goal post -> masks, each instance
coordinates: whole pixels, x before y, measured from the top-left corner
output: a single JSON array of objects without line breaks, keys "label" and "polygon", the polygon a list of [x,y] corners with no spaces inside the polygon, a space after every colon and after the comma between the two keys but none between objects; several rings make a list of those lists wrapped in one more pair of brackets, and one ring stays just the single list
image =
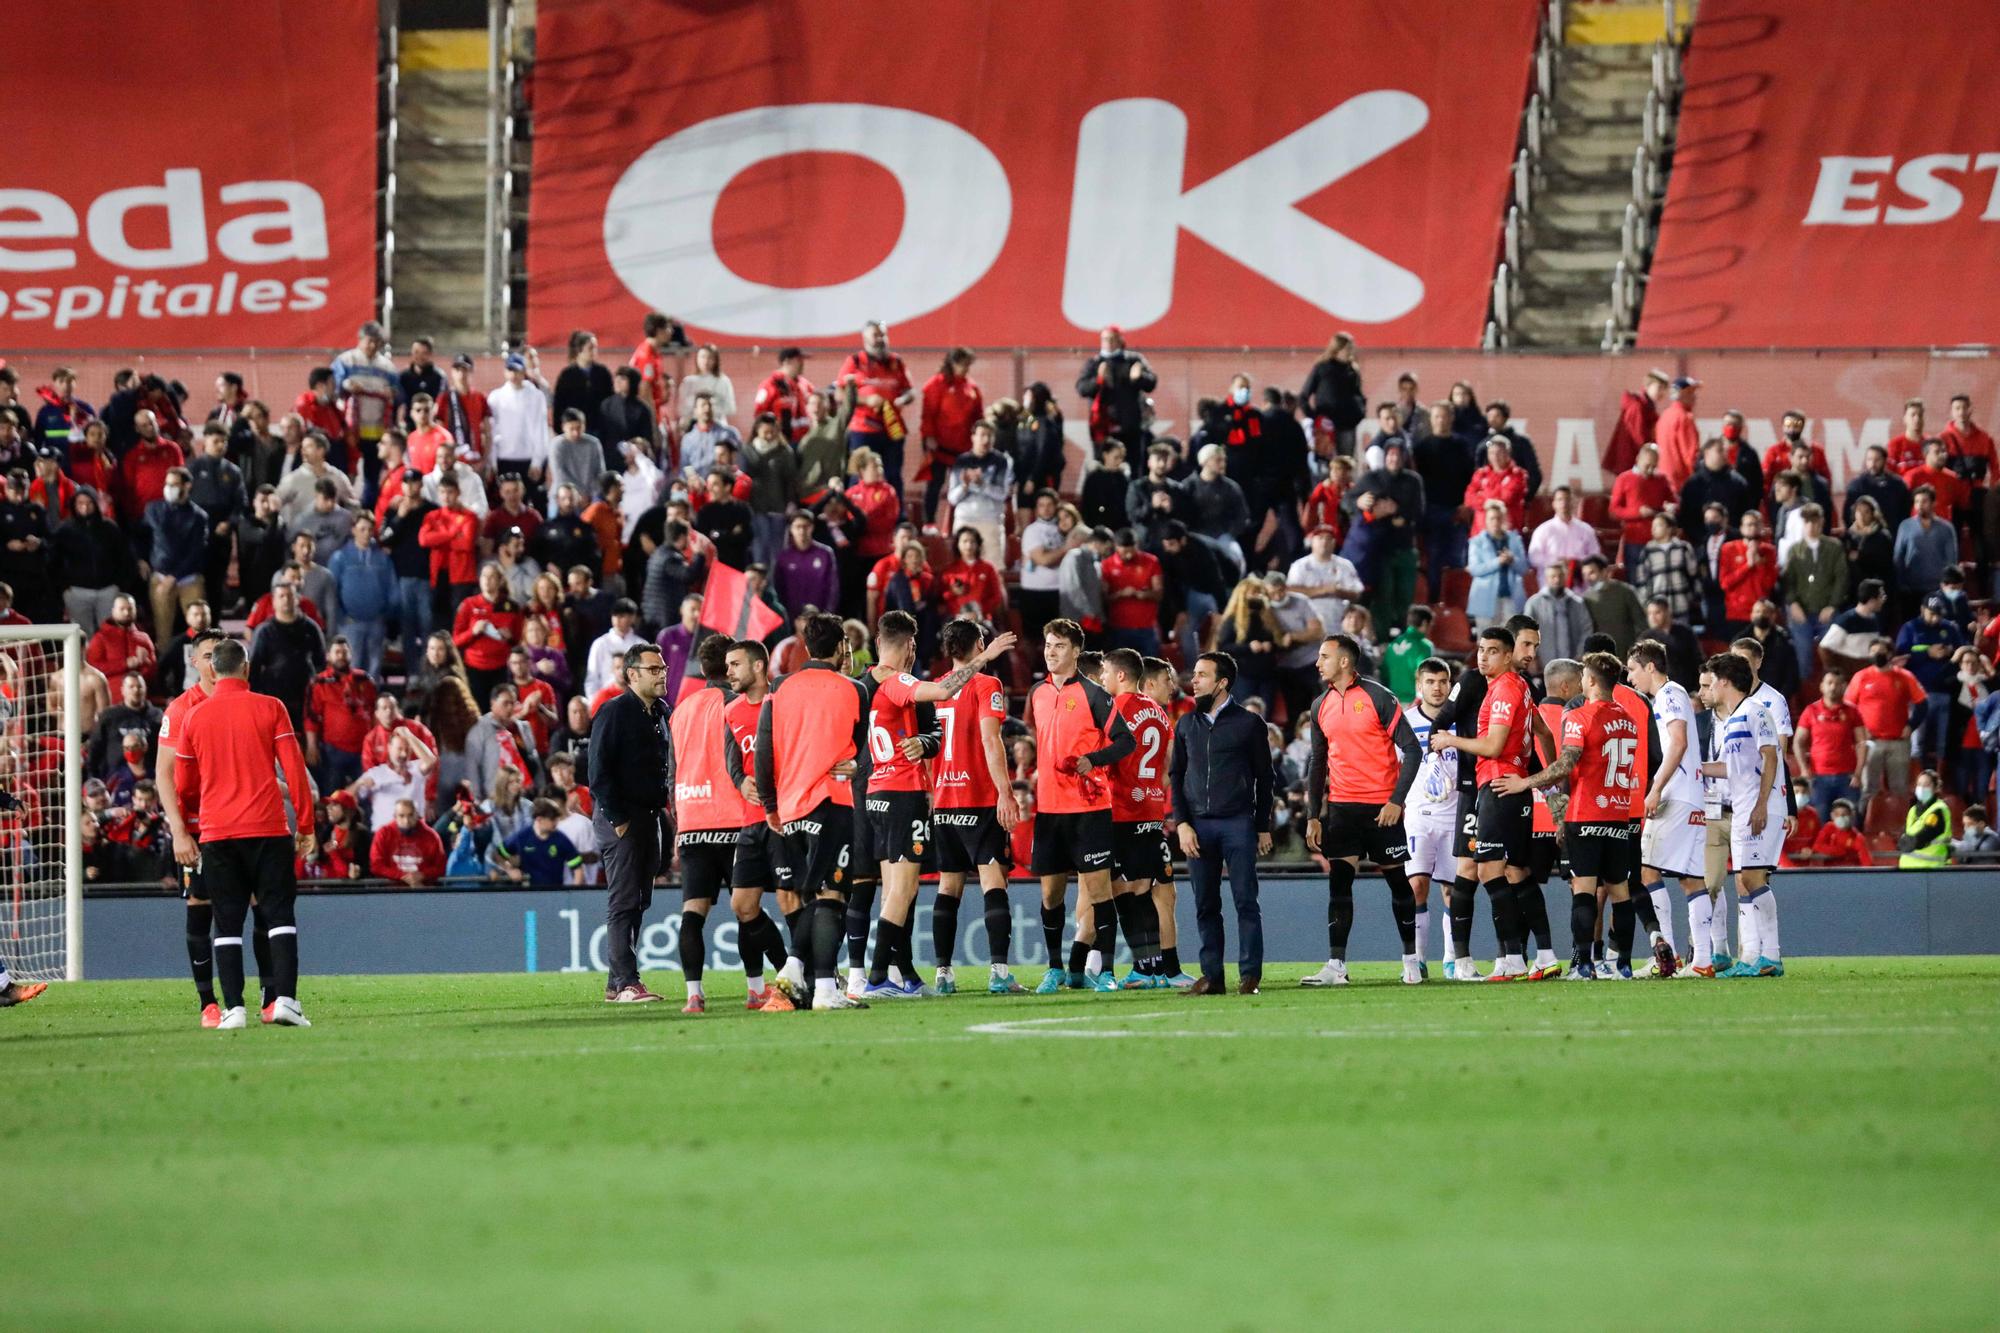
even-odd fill
[{"label": "goal post", "polygon": [[0,789],[9,799],[0,799],[0,958],[15,977],[25,980],[80,980],[83,975],[83,783],[82,684],[84,637],[79,625],[0,625]]}]

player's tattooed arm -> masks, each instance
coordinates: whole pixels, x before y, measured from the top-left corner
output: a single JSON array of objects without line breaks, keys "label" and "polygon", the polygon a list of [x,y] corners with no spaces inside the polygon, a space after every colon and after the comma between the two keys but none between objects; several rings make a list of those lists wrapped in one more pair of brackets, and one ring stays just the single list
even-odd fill
[{"label": "player's tattooed arm", "polygon": [[1578,746],[1565,746],[1556,760],[1540,772],[1518,779],[1503,779],[1495,783],[1496,788],[1504,786],[1511,791],[1535,787],[1549,787],[1560,783],[1570,775],[1582,757],[1582,748]]}]

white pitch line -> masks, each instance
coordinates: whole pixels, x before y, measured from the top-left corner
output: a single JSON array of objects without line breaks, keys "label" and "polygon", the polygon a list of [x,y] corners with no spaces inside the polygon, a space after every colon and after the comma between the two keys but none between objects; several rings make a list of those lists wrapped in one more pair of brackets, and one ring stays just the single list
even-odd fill
[{"label": "white pitch line", "polygon": [[1542,1026],[1518,1028],[1423,1026],[1380,1026],[1289,1031],[1098,1028],[1069,1027],[1108,1018],[1131,1020],[1167,1017],[1170,1011],[1131,1015],[1073,1015],[970,1025],[965,1032],[982,1036],[1075,1039],[1153,1038],[1158,1039],[1358,1039],[1403,1040],[1519,1038],[1543,1039],[1742,1036],[1755,1037],[1843,1038],[1873,1036],[1960,1036],[1970,1029],[1941,1025],[1772,1025],[1751,1023],[1607,1028]]}]

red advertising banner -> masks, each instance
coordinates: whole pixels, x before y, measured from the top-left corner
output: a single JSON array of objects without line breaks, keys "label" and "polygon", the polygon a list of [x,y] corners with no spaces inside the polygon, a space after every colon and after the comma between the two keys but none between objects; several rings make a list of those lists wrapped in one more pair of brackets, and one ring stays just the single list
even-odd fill
[{"label": "red advertising banner", "polygon": [[1157,345],[1320,346],[1340,327],[1380,343],[1476,346],[1482,326],[1539,10],[1537,0],[1347,0],[885,0],[855,4],[545,1],[539,11],[528,307],[532,339],[557,343],[574,327],[630,338],[648,309],[670,312],[705,338],[734,343],[850,338],[865,319],[889,320],[899,343],[1068,346],[1114,323]]},{"label": "red advertising banner", "polygon": [[162,5],[141,0],[18,0],[7,11],[10,30],[42,37],[16,43],[0,84],[0,121],[8,139],[0,165],[0,348],[343,347],[375,307],[376,5],[373,0],[221,0]]},{"label": "red advertising banner", "polygon": [[1991,94],[1995,8],[1991,0],[1935,0],[1915,8],[1866,0],[1788,6],[1764,0],[1703,0],[1685,66],[1686,85],[1672,175],[1640,328],[1640,345],[1914,347],[1993,343],[2000,326],[2000,101]]}]

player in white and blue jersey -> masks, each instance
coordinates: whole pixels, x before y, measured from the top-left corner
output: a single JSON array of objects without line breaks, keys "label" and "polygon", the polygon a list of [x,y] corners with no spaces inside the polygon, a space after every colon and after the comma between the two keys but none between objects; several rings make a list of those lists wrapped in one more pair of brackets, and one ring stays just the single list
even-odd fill
[{"label": "player in white and blue jersey", "polygon": [[[1425,942],[1430,916],[1428,892],[1433,879],[1441,877],[1449,884],[1455,874],[1459,763],[1455,754],[1429,750],[1429,735],[1452,687],[1450,666],[1437,658],[1428,658],[1417,667],[1415,678],[1417,700],[1403,709],[1424,758],[1405,806],[1403,821],[1411,858],[1405,868],[1416,903],[1416,952],[1420,973],[1427,977]],[[1442,947],[1448,970],[1453,963],[1453,945],[1448,916],[1443,918]]]},{"label": "player in white and blue jersey", "polygon": [[1721,975],[1730,977],[1783,976],[1776,901],[1768,879],[1775,868],[1792,821],[1787,812],[1780,732],[1772,713],[1750,697],[1756,685],[1749,662],[1733,653],[1712,657],[1707,664],[1720,717],[1719,761],[1704,764],[1704,776],[1721,779],[1731,810],[1730,848],[1738,879],[1740,960]]}]

